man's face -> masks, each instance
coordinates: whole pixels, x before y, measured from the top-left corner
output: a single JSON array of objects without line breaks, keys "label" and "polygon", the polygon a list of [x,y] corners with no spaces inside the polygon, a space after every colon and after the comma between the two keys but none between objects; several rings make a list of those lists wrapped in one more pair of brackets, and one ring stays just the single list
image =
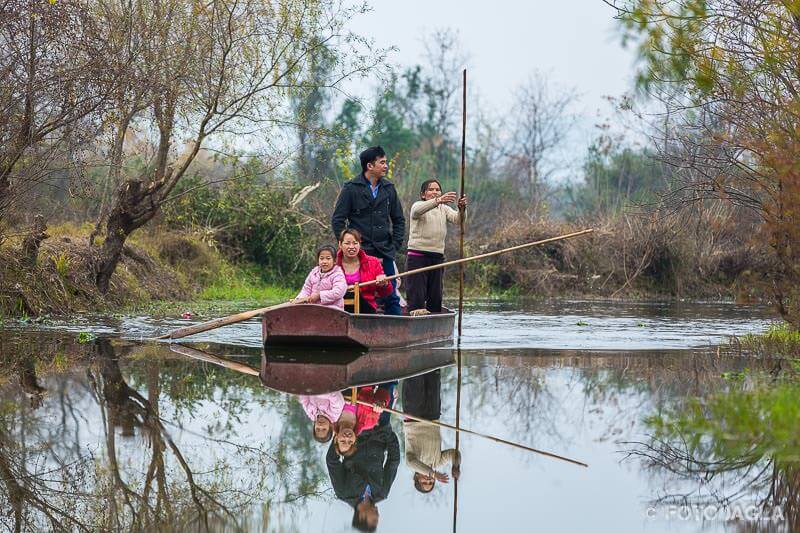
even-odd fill
[{"label": "man's face", "polygon": [[388,162],[386,157],[382,156],[375,160],[374,162],[367,165],[368,169],[373,175],[377,175],[379,177],[383,177],[387,175],[388,169]]}]

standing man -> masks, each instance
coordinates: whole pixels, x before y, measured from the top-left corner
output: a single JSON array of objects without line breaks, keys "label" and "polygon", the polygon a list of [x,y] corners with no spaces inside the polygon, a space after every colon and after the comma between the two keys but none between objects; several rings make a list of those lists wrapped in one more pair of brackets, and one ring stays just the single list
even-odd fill
[{"label": "standing man", "polygon": [[[353,179],[345,183],[337,199],[331,221],[333,231],[337,241],[344,228],[356,228],[362,235],[362,248],[367,254],[379,258],[382,262],[384,272],[388,277],[395,274],[395,255],[402,245],[405,227],[405,220],[402,207],[394,185],[384,178],[388,171],[388,164],[385,152],[379,145],[365,149],[359,156],[363,172]],[[378,300],[383,305],[385,314],[396,315],[402,314],[399,297],[396,290],[396,279],[391,282],[395,289],[390,295]]]}]

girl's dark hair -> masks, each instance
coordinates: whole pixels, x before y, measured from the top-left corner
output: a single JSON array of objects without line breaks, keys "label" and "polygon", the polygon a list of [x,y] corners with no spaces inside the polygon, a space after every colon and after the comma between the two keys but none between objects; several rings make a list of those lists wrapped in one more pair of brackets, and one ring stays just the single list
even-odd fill
[{"label": "girl's dark hair", "polygon": [[357,230],[352,228],[347,228],[342,231],[339,236],[339,242],[342,242],[346,234],[350,234],[360,243],[362,239],[361,233]]},{"label": "girl's dark hair", "polygon": [[430,179],[425,181],[421,184],[420,195],[421,196],[426,192],[428,187],[433,183],[435,183],[439,185],[439,186],[441,190],[442,186],[440,182],[436,179]]},{"label": "girl's dark hair", "polygon": [[329,245],[323,245],[319,247],[318,247],[316,251],[316,258],[318,261],[320,254],[324,251],[328,251],[335,260],[337,253],[337,252],[335,248],[333,246]]}]

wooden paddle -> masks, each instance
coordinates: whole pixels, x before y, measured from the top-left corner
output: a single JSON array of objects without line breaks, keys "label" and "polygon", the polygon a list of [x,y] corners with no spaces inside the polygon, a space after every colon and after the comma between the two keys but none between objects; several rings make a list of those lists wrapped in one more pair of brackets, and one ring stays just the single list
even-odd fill
[{"label": "wooden paddle", "polygon": [[[357,400],[358,404],[373,408],[377,407],[392,414],[423,423],[455,430],[458,432],[466,433],[481,437],[528,451],[588,468],[588,464],[549,452],[529,447],[521,444],[473,431],[462,427],[458,427],[438,421],[429,420],[417,417],[391,408],[378,406],[362,400]],[[346,396],[347,401],[351,398]]]},{"label": "wooden paddle", "polygon": [[[180,338],[248,320],[266,312],[295,304],[291,302],[279,304],[236,314],[180,329],[154,338],[159,340]],[[593,229],[587,229],[576,232],[532,242],[466,258],[420,268],[386,277],[383,281],[389,281],[414,274],[486,258],[501,254],[524,249],[586,234],[593,232]],[[361,287],[377,284],[377,279],[357,284]],[[349,290],[355,287],[350,285]]]},{"label": "wooden paddle", "polygon": [[176,339],[203,332],[239,322],[245,321],[271,310],[289,306],[294,304],[290,302],[286,302],[280,304],[244,312],[220,318],[199,324],[178,329],[166,334],[156,337],[156,339]]}]

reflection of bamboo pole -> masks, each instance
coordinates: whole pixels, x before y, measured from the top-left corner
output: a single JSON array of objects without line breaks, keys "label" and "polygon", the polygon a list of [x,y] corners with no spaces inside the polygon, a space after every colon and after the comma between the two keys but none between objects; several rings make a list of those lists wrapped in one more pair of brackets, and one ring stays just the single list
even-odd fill
[{"label": "reflection of bamboo pole", "polygon": [[[461,396],[462,374],[462,357],[460,345],[461,339],[459,335],[457,351],[457,378],[456,401],[456,428],[455,443],[456,455],[459,461],[458,466],[460,470],[460,438],[460,406]],[[453,522],[453,533],[456,533],[457,527],[458,490],[458,480],[454,475],[454,499]]]},{"label": "reflection of bamboo pole", "polygon": [[505,444],[538,454],[557,459],[588,468],[588,464],[572,459],[549,452],[537,449],[496,437],[484,434],[464,428],[458,428],[455,426],[438,421],[429,420],[405,413],[391,408],[379,406],[362,400],[357,400],[357,403],[366,406],[373,408],[378,408],[404,418],[431,425],[447,428],[481,437],[497,442]]},{"label": "reflection of bamboo pole", "polygon": [[218,356],[179,344],[171,344],[170,349],[175,352],[185,356],[214,364],[242,373],[255,376],[260,375],[258,370],[245,364]]}]

